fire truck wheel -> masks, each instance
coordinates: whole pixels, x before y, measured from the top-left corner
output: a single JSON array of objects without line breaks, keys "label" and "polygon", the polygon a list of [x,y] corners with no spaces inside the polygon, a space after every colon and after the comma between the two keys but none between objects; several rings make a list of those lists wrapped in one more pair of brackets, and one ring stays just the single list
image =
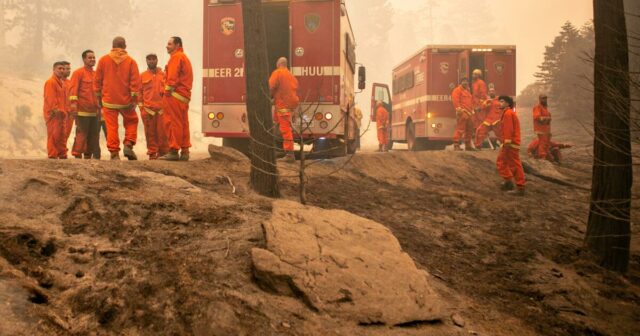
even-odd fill
[{"label": "fire truck wheel", "polygon": [[239,151],[247,156],[249,156],[250,139],[246,138],[223,138],[223,146],[226,147],[232,148]]},{"label": "fire truck wheel", "polygon": [[415,124],[411,121],[407,121],[406,130],[406,141],[408,148],[409,151],[414,151],[418,150],[418,149],[415,132]]}]

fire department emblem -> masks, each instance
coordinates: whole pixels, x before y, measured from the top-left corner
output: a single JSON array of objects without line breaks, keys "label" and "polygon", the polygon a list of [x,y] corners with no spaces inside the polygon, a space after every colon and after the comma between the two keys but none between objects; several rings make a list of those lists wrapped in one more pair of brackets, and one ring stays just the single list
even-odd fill
[{"label": "fire department emblem", "polygon": [[440,70],[442,74],[447,74],[449,72],[449,68],[450,66],[448,62],[441,62],[440,65]]},{"label": "fire department emblem", "polygon": [[494,67],[498,74],[502,75],[505,69],[505,63],[501,62],[496,62],[495,64],[494,62]]},{"label": "fire department emblem", "polygon": [[320,17],[318,14],[313,13],[305,15],[305,26],[307,30],[311,33],[315,33],[319,28],[320,24]]},{"label": "fire department emblem", "polygon": [[236,27],[236,21],[235,19],[230,17],[226,17],[221,20],[221,31],[224,35],[228,36],[232,35],[235,31]]}]

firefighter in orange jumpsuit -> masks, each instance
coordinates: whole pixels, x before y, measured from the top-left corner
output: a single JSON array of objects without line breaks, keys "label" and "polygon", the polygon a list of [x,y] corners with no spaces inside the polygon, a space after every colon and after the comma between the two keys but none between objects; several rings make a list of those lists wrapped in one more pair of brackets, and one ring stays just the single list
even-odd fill
[{"label": "firefighter in orange jumpsuit", "polygon": [[[502,117],[502,145],[496,163],[499,174],[504,180],[501,186],[502,190],[517,196],[524,196],[525,178],[523,167],[520,158],[520,150],[521,138],[520,123],[518,117],[513,109],[514,105],[513,99],[508,96],[500,96],[499,99],[501,107],[504,111]],[[515,182],[516,190],[514,190],[514,178]]]},{"label": "firefighter in orange jumpsuit", "polygon": [[484,105],[485,115],[486,115],[482,123],[476,130],[475,148],[480,149],[490,130],[493,131],[499,140],[501,137],[501,128],[500,121],[502,117],[502,110],[500,107],[500,103],[495,94],[495,89],[492,88],[488,90],[490,99],[486,100]]},{"label": "firefighter in orange jumpsuit", "polygon": [[[552,141],[550,143],[549,150],[547,158],[553,163],[560,164],[562,158],[560,150],[574,147],[570,144],[561,143],[557,143]],[[534,139],[529,145],[527,149],[527,153],[532,157],[538,159],[539,147],[539,143],[540,143],[539,139]]]},{"label": "firefighter in orange jumpsuit", "polygon": [[486,114],[485,103],[488,99],[488,93],[486,84],[482,78],[482,71],[479,69],[475,69],[472,74],[473,84],[472,83],[473,106],[475,114],[474,117],[474,129],[477,129],[484,121]]},{"label": "firefighter in orange jumpsuit", "polygon": [[277,62],[276,69],[271,75],[269,79],[269,84],[271,96],[274,100],[276,121],[279,125],[280,132],[283,139],[283,148],[286,154],[284,159],[290,161],[295,160],[292,124],[292,115],[299,106],[299,98],[297,94],[298,86],[298,80],[292,75],[287,66],[288,62],[286,58],[282,57]]},{"label": "firefighter in orange jumpsuit", "polygon": [[166,47],[167,51],[170,55],[170,59],[165,68],[165,83],[162,108],[164,113],[162,117],[164,124],[164,128],[168,143],[169,151],[166,155],[159,157],[163,160],[178,161],[189,161],[189,150],[191,146],[189,122],[188,113],[193,83],[193,71],[191,63],[189,59],[185,54],[183,48],[183,43],[181,37],[171,37],[168,42]]},{"label": "firefighter in orange jumpsuit", "polygon": [[65,146],[65,156],[69,155],[68,154],[68,140],[72,131],[76,118],[75,114],[71,112],[71,104],[68,98],[69,98],[71,90],[71,83],[69,79],[71,72],[71,67],[69,62],[63,61],[65,67],[63,77],[63,84],[65,92],[66,97],[65,102],[65,110],[66,114],[64,138]]},{"label": "firefighter in orange jumpsuit", "polygon": [[465,150],[473,150],[471,142],[474,130],[473,123],[474,114],[473,105],[473,99],[472,95],[469,91],[469,83],[467,78],[462,78],[459,86],[454,89],[451,95],[453,105],[456,111],[457,119],[457,125],[453,136],[454,150],[461,151],[460,144],[461,138],[464,138],[465,146]]},{"label": "firefighter in orange jumpsuit", "polygon": [[91,159],[92,158],[99,159],[99,133],[100,127],[98,102],[93,90],[95,75],[94,67],[96,63],[95,53],[90,50],[85,50],[82,54],[84,66],[78,69],[73,73],[70,84],[70,99],[71,114],[75,115],[77,125],[75,138],[72,150],[72,155],[77,158]]},{"label": "firefighter in orange jumpsuit", "polygon": [[118,131],[118,117],[122,114],[125,131],[123,155],[130,160],[138,160],[133,148],[137,140],[138,117],[135,110],[137,103],[137,97],[140,90],[140,77],[137,63],[128,54],[126,50],[126,40],[122,37],[116,37],[113,41],[113,48],[110,53],[102,57],[98,63],[94,85],[94,90],[102,107],[102,113],[107,129],[107,146],[111,156],[111,160],[119,160],[120,142]]},{"label": "firefighter in orange jumpsuit", "polygon": [[551,115],[548,110],[547,100],[547,96],[542,93],[539,97],[539,102],[533,109],[533,122],[534,132],[537,134],[539,142],[538,147],[538,153],[537,157],[540,159],[549,159],[549,154],[551,138]]},{"label": "firefighter in orange jumpsuit", "polygon": [[388,138],[389,128],[389,114],[381,101],[377,101],[376,106],[376,115],[375,115],[377,131],[377,136],[379,144],[379,152],[388,152],[388,148],[387,148],[389,140]]},{"label": "firefighter in orange jumpsuit", "polygon": [[47,150],[49,159],[66,159],[66,150],[64,140],[65,124],[66,120],[65,103],[68,97],[65,92],[63,81],[65,67],[64,62],[56,62],[53,66],[53,75],[45,82],[44,89],[44,95],[43,114],[47,129]]},{"label": "firefighter in orange jumpsuit", "polygon": [[164,79],[164,72],[157,67],[158,59],[155,54],[148,54],[146,58],[148,69],[141,74],[141,88],[139,105],[140,113],[143,122],[147,144],[147,153],[150,160],[155,160],[169,152],[169,150],[164,128],[163,112],[162,107],[162,96],[164,89],[163,81]]}]

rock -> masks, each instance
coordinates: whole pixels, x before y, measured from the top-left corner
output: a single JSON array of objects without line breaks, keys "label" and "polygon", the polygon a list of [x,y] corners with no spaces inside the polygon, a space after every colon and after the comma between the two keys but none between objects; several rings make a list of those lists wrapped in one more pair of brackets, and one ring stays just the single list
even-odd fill
[{"label": "rock", "polygon": [[441,301],[428,282],[426,272],[418,269],[412,259],[402,251],[400,244],[387,228],[377,223],[343,211],[328,211],[287,201],[275,201],[272,216],[263,226],[266,237],[267,249],[252,249],[252,255],[255,279],[262,288],[278,294],[300,298],[310,309],[364,324],[381,323],[393,325],[419,321],[433,321],[441,319]]},{"label": "rock", "polygon": [[454,324],[455,325],[461,328],[464,328],[465,326],[465,321],[460,315],[456,313],[451,316],[451,318]]}]

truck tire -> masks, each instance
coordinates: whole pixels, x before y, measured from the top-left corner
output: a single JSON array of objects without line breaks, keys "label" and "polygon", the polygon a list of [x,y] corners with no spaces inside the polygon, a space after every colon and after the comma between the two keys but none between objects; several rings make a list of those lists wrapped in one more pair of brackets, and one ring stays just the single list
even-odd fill
[{"label": "truck tire", "polygon": [[420,146],[420,141],[416,138],[415,129],[415,125],[412,121],[408,121],[406,125],[406,140],[407,146],[409,151],[418,151]]},{"label": "truck tire", "polygon": [[250,156],[250,139],[248,138],[223,138],[223,146],[226,147],[232,148],[242,153],[248,157]]}]

